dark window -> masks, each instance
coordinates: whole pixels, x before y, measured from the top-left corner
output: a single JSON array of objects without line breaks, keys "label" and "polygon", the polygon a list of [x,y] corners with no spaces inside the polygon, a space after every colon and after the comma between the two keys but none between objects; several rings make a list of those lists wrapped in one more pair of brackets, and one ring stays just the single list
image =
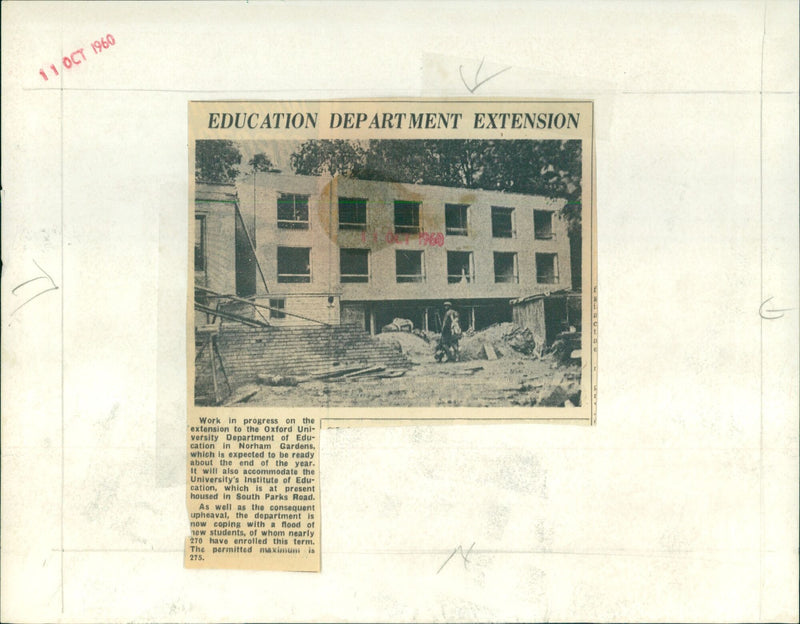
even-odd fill
[{"label": "dark window", "polygon": [[447,251],[447,261],[448,283],[469,283],[474,281],[474,273],[473,256],[472,252]]},{"label": "dark window", "polygon": [[363,249],[350,249],[342,248],[340,251],[340,274],[342,283],[363,283],[369,281],[369,250]]},{"label": "dark window", "polygon": [[206,252],[205,248],[206,228],[205,216],[199,215],[195,215],[195,230],[194,253],[194,261],[195,271],[206,271]]},{"label": "dark window", "polygon": [[518,283],[517,253],[494,252],[494,261],[495,283]]},{"label": "dark window", "polygon": [[288,229],[308,229],[309,225],[308,195],[285,194],[281,194],[278,199],[277,206],[277,224],[279,228]]},{"label": "dark window", "polygon": [[394,229],[396,233],[416,233],[420,231],[419,222],[419,215],[420,203],[416,202],[396,200],[394,203]]},{"label": "dark window", "polygon": [[552,284],[558,283],[559,279],[558,268],[558,260],[556,254],[540,253],[536,253],[536,267],[537,283]]},{"label": "dark window", "polygon": [[498,238],[512,238],[514,234],[514,227],[513,218],[514,208],[509,208],[492,206],[492,236]]},{"label": "dark window", "polygon": [[467,219],[468,209],[468,205],[454,204],[445,204],[445,214],[446,234],[451,235],[461,235],[466,236],[468,233],[468,223]]},{"label": "dark window", "polygon": [[367,200],[359,198],[339,198],[338,202],[339,212],[339,229],[349,229],[362,230],[366,229],[366,208]]},{"label": "dark window", "polygon": [[270,318],[275,319],[282,319],[286,317],[285,313],[281,310],[285,310],[285,300],[286,299],[282,298],[269,299],[270,314]]},{"label": "dark window", "polygon": [[553,212],[544,210],[534,210],[534,223],[535,239],[553,239]]},{"label": "dark window", "polygon": [[419,282],[424,281],[424,274],[423,251],[414,251],[396,250],[396,280],[398,283]]},{"label": "dark window", "polygon": [[282,247],[278,247],[277,252],[277,266],[278,272],[277,281],[280,283],[309,283],[311,279],[310,256],[310,248]]}]

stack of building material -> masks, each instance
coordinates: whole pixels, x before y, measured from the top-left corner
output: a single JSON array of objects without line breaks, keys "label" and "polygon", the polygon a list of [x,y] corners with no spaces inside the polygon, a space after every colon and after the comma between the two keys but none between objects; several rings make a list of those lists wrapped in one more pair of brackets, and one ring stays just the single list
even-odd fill
[{"label": "stack of building material", "polygon": [[[333,370],[351,369],[350,372],[372,367],[382,367],[381,372],[411,368],[411,362],[401,351],[377,340],[362,330],[350,325],[325,325],[311,326],[255,328],[236,323],[222,323],[216,343],[233,387],[274,376],[308,378]],[[212,370],[205,357],[199,359],[195,373],[196,395],[209,395],[203,390],[212,383]]]}]

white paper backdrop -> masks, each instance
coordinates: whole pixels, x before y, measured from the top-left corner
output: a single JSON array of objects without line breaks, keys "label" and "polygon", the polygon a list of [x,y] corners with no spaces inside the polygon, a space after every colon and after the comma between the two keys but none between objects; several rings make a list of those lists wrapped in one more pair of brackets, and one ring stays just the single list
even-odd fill
[{"label": "white paper backdrop", "polygon": [[[2,619],[6,621],[500,621],[535,620],[798,621],[798,8],[795,2],[368,3],[2,4],[2,261]],[[521,426],[325,430],[321,438],[323,572],[315,574],[183,570],[181,549],[189,527],[184,504],[187,103],[190,99],[267,99],[468,95],[457,68],[476,68],[483,58],[487,69],[512,68],[480,86],[475,95],[595,98],[599,256],[599,402],[597,427]],[[83,46],[87,61],[45,81],[38,72]],[[46,272],[56,287],[19,308],[33,283],[14,289]],[[117,44],[94,55],[89,43],[110,32]]]}]

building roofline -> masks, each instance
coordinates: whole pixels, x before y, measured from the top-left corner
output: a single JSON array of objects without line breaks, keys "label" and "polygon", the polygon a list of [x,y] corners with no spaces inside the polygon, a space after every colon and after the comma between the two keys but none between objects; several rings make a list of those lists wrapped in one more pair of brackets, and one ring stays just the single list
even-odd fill
[{"label": "building roofline", "polygon": [[540,293],[520,298],[509,300],[510,305],[516,305],[529,302],[538,299],[542,299],[554,296],[571,296],[580,297],[582,293],[569,289],[562,289],[554,291]]},{"label": "building roofline", "polygon": [[227,187],[236,188],[236,184],[227,182],[217,182],[205,180],[201,180],[195,179],[195,184],[198,185],[210,186]]},{"label": "building roofline", "polygon": [[[476,188],[464,186],[451,186],[402,182],[387,180],[366,179],[338,174],[333,176],[327,175],[308,175],[285,172],[268,172],[255,172],[256,176],[262,175],[274,178],[301,179],[324,181],[331,181],[341,179],[358,183],[392,185],[425,189],[440,189],[455,190],[465,193],[483,193],[501,195],[511,197],[540,198],[557,201],[567,201],[566,197],[513,192],[500,189],[494,189]],[[248,171],[247,176],[248,180],[252,178],[253,173]]]}]

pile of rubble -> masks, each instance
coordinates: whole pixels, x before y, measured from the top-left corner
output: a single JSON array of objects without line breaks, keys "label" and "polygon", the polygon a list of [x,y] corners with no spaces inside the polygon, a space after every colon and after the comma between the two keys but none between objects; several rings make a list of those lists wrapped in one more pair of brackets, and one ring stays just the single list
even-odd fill
[{"label": "pile of rubble", "polygon": [[383,333],[392,332],[411,332],[415,329],[412,320],[400,318],[396,318],[390,323],[383,326],[381,330]]},{"label": "pile of rubble", "polygon": [[[520,357],[541,358],[543,343],[535,337],[530,330],[509,322],[494,324],[478,332],[468,331],[464,333],[460,342],[460,359],[464,361],[480,359],[487,360],[509,357]],[[376,337],[382,342],[396,346],[400,351],[416,361],[428,361],[433,355],[440,336],[436,333],[415,329],[410,321],[398,318],[383,328],[383,332]]]},{"label": "pile of rubble", "polygon": [[393,345],[414,361],[432,361],[435,347],[438,340],[438,335],[431,334],[430,336],[419,330],[414,330],[413,332],[403,331],[395,331],[379,334],[375,337],[383,343]]},{"label": "pile of rubble", "polygon": [[505,357],[528,357],[539,358],[542,354],[542,346],[541,341],[537,340],[530,330],[509,322],[493,324],[482,331],[465,333],[460,343],[460,350],[461,358],[465,360],[476,359],[495,359]]},{"label": "pile of rubble", "polygon": [[372,366],[342,366],[305,376],[293,376],[269,374],[265,375],[257,375],[256,383],[249,383],[241,385],[230,393],[225,405],[233,405],[250,402],[254,398],[257,402],[265,387],[270,387],[271,390],[291,388],[303,384],[314,384],[335,383],[366,379],[381,379],[401,377],[406,373],[406,369],[389,369],[385,366],[379,365]]},{"label": "pile of rubble", "polygon": [[579,372],[561,372],[551,379],[543,383],[533,384],[522,384],[518,390],[519,396],[511,400],[512,405],[523,406],[552,407],[576,407],[580,405],[581,393]]},{"label": "pile of rubble", "polygon": [[574,331],[563,332],[558,335],[551,348],[554,359],[561,364],[566,365],[575,364],[579,364],[582,356],[581,343],[581,332]]}]

